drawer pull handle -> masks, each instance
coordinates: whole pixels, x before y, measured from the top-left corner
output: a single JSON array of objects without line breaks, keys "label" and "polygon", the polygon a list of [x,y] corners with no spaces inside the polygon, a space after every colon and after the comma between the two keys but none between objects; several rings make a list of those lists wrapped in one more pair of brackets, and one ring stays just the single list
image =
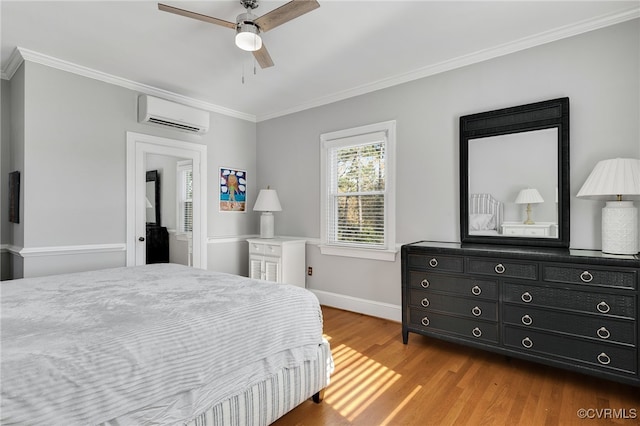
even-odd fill
[{"label": "drawer pull handle", "polygon": [[422,325],[426,327],[430,325],[430,321],[429,321],[428,317],[423,317],[421,321]]},{"label": "drawer pull handle", "polygon": [[472,294],[476,295],[477,296],[481,294],[482,293],[482,289],[477,285],[475,285],[471,290]]},{"label": "drawer pull handle", "polygon": [[593,279],[593,275],[588,271],[584,271],[580,274],[580,278],[583,282],[588,283],[592,281]]},{"label": "drawer pull handle", "polygon": [[532,324],[532,318],[527,314],[526,314],[522,316],[521,321],[524,325],[528,326]]},{"label": "drawer pull handle", "polygon": [[610,336],[610,332],[604,327],[602,327],[597,330],[597,334],[600,338],[604,339],[608,339]]},{"label": "drawer pull handle", "polygon": [[477,338],[481,337],[482,333],[482,331],[477,327],[475,327],[472,331],[473,336]]},{"label": "drawer pull handle", "polygon": [[603,301],[599,303],[596,305],[598,311],[602,313],[608,313],[610,310],[610,306],[605,302]]},{"label": "drawer pull handle", "polygon": [[522,346],[528,349],[532,347],[533,347],[533,342],[529,337],[525,337],[521,342]]},{"label": "drawer pull handle", "polygon": [[610,364],[611,360],[609,356],[605,353],[604,352],[600,354],[597,357],[598,362],[599,362],[604,365],[606,365]]},{"label": "drawer pull handle", "polygon": [[434,268],[438,266],[438,262],[436,258],[433,258],[429,260],[429,265],[433,268]]},{"label": "drawer pull handle", "polygon": [[420,284],[424,288],[428,288],[430,284],[428,280],[427,279],[423,279]]},{"label": "drawer pull handle", "polygon": [[501,274],[503,274],[504,273],[506,269],[505,269],[504,265],[500,264],[497,264],[494,269],[496,273]]},{"label": "drawer pull handle", "polygon": [[482,309],[477,306],[475,306],[471,311],[474,316],[478,317],[482,315]]},{"label": "drawer pull handle", "polygon": [[530,303],[532,300],[532,295],[528,292],[524,292],[521,296],[521,300],[526,303]]},{"label": "drawer pull handle", "polygon": [[423,298],[421,302],[421,305],[424,307],[428,307],[430,304],[429,300],[427,299],[429,298]]}]

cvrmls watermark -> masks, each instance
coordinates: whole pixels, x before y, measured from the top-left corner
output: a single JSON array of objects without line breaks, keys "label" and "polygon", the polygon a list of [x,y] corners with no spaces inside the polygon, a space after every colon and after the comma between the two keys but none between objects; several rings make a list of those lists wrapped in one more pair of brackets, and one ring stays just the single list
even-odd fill
[{"label": "cvrmls watermark", "polygon": [[577,416],[582,419],[637,419],[637,412],[636,408],[625,409],[625,408],[618,409],[606,408],[582,408],[577,411]]}]

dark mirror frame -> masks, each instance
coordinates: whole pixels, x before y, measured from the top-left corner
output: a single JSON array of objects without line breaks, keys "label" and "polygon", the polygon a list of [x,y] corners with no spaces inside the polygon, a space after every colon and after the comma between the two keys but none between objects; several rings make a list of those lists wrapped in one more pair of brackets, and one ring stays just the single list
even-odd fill
[{"label": "dark mirror frame", "polygon": [[[570,234],[569,150],[569,99],[567,97],[469,115],[460,117],[460,226],[462,243],[500,244],[513,245],[556,247],[569,248]],[[479,138],[540,130],[551,128],[558,128],[557,160],[558,186],[558,238],[541,238],[506,236],[469,235],[469,142]]]},{"label": "dark mirror frame", "polygon": [[159,174],[158,170],[146,171],[146,182],[155,182],[155,217],[155,222],[146,222],[152,225],[161,226],[161,214],[160,191],[161,193],[160,186],[160,181]]}]

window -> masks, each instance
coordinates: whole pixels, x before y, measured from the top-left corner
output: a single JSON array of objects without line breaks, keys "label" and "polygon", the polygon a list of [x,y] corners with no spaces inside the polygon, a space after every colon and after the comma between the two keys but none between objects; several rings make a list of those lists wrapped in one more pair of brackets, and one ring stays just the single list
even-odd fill
[{"label": "window", "polygon": [[178,212],[177,216],[178,220],[178,231],[183,233],[192,232],[193,224],[193,169],[191,161],[179,161],[177,165],[177,198]]},{"label": "window", "polygon": [[395,168],[395,120],[321,135],[322,155],[321,178],[322,208],[322,241],[321,250],[323,254],[328,254],[389,260],[395,260]]}]

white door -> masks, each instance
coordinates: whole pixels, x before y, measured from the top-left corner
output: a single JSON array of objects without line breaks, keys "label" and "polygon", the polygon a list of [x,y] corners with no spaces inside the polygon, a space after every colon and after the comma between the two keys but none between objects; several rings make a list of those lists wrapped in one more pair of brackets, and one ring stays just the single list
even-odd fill
[{"label": "white door", "polygon": [[146,177],[145,156],[150,153],[191,159],[193,166],[193,228],[192,232],[193,240],[193,266],[197,268],[206,269],[207,265],[206,192],[207,194],[206,146],[182,141],[135,133],[127,131],[127,266],[142,265],[146,263]]}]

